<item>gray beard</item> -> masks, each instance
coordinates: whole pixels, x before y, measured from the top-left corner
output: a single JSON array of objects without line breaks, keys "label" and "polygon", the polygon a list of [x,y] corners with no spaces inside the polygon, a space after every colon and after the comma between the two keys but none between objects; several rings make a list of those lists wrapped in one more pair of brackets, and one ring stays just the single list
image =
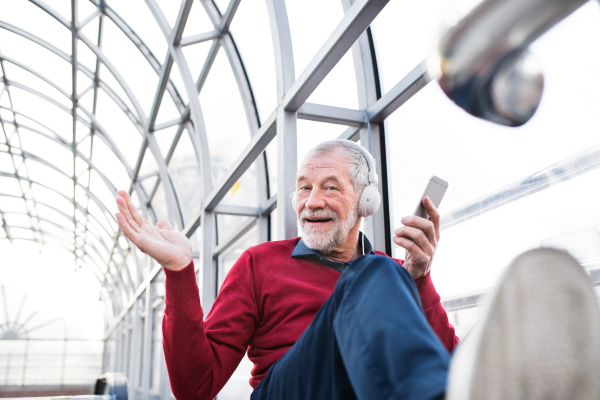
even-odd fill
[{"label": "gray beard", "polygon": [[[305,208],[298,217],[298,220],[301,231],[301,236],[303,241],[307,247],[320,253],[327,254],[339,247],[349,232],[355,225],[358,218],[357,202],[353,207],[352,213],[344,220],[340,220],[338,214],[330,210],[325,210],[311,211]],[[306,227],[305,218],[330,218],[334,220],[334,225],[326,230],[319,228],[310,228]]]}]

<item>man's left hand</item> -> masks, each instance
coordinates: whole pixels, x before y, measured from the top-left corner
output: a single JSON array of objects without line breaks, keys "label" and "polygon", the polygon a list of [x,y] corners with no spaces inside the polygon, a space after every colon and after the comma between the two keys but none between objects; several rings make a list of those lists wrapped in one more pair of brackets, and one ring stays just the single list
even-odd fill
[{"label": "man's left hand", "polygon": [[424,276],[429,272],[439,239],[439,225],[440,217],[438,211],[426,195],[422,200],[424,206],[430,217],[429,220],[416,216],[409,216],[403,217],[401,221],[404,226],[400,228],[396,229],[393,241],[398,245],[406,249],[404,266],[415,280]]}]

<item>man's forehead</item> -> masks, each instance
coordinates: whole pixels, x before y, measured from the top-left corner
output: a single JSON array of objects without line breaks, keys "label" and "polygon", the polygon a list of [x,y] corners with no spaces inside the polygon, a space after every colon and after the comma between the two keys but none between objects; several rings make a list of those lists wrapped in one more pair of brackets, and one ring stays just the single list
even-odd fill
[{"label": "man's forehead", "polygon": [[342,179],[350,179],[349,175],[347,165],[342,159],[341,161],[338,154],[330,153],[319,157],[312,157],[304,161],[303,165],[300,166],[298,173],[298,180],[305,178],[309,175],[315,174],[322,175],[328,179],[333,179],[337,180]]}]

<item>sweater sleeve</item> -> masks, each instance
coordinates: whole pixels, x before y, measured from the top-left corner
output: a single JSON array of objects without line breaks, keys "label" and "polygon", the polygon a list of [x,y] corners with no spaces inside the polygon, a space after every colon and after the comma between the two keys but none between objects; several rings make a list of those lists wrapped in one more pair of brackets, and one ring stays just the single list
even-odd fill
[{"label": "sweater sleeve", "polygon": [[234,265],[226,277],[211,310],[204,321],[193,262],[181,271],[165,270],[166,279],[165,283],[166,293],[163,323],[163,346],[172,392],[178,400],[211,399],[215,397],[233,373],[244,355],[258,323],[258,311],[255,297],[251,256],[245,251]]},{"label": "sweater sleeve", "polygon": [[441,303],[441,299],[435,288],[431,279],[430,273],[427,273],[426,275],[415,280],[416,285],[419,293],[426,318],[432,328],[448,351],[451,352],[459,342],[458,338],[455,334],[455,329],[449,322],[447,314]]}]

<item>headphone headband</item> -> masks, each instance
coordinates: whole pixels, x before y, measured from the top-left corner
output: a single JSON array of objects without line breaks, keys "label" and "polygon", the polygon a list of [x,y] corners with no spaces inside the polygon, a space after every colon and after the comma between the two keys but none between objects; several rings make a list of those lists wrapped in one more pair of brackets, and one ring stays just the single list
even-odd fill
[{"label": "headphone headband", "polygon": [[357,143],[353,141],[344,139],[336,139],[335,141],[344,143],[349,144],[354,147],[362,153],[364,157],[367,162],[369,173],[368,175],[369,183],[370,184],[378,185],[378,176],[376,172],[376,161],[368,151],[363,147]]}]

